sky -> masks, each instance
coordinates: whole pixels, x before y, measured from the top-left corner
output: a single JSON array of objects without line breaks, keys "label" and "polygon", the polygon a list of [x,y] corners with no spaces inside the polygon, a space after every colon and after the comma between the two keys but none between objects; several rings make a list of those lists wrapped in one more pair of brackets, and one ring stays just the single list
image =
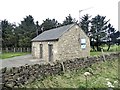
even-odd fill
[{"label": "sky", "polygon": [[[16,23],[16,24],[20,23],[23,19],[24,18],[29,15],[32,15],[34,19],[34,21],[39,21],[39,23],[40,25],[43,21],[44,20],[48,18],[52,19],[54,18],[59,21],[57,22],[63,23],[61,22],[65,19],[66,15],[67,17],[70,13],[73,18],[76,18],[76,20],[79,20],[79,16],[81,18],[83,15],[88,14],[92,16],[93,17],[99,14],[99,15],[106,16],[106,20],[110,19],[110,23],[116,28],[114,29],[118,29],[118,3],[120,0],[0,0],[0,20],[4,20],[5,19],[12,23]],[[79,13],[79,10],[83,10],[83,11]]]}]

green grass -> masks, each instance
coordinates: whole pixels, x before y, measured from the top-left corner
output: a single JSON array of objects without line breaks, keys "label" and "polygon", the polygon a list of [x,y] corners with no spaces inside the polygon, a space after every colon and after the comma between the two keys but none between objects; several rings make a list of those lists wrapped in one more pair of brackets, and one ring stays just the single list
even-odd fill
[{"label": "green grass", "polygon": [[[120,51],[120,44],[119,46],[117,45],[111,45],[109,52],[113,52]],[[104,45],[103,48],[105,50],[107,50],[108,46],[106,45]]]},{"label": "green grass", "polygon": [[93,51],[95,52],[90,52],[90,56],[97,56],[102,54],[102,52],[99,52],[95,51],[97,52]]},{"label": "green grass", "polygon": [[77,72],[75,71],[66,71],[64,74],[52,76],[49,76],[42,80],[37,80],[32,83],[22,86],[22,87],[29,88],[86,88],[86,80],[84,74],[87,70],[87,72],[91,72],[94,73],[89,76],[88,77],[88,82],[87,80],[88,86],[87,88],[108,88],[107,83],[107,80],[105,79],[109,79],[108,81],[110,81],[114,86],[116,88],[118,87],[118,83],[115,83],[113,82],[116,81],[118,82],[118,70],[117,63],[118,65],[118,60],[114,60],[116,61],[110,61],[102,62],[95,64],[94,64],[91,66],[87,68],[78,70]]},{"label": "green grass", "polygon": [[[119,46],[117,45],[111,45],[110,49],[111,50],[107,51],[108,46],[107,45],[103,45],[105,46],[102,46],[104,50],[103,52],[104,54],[114,52],[120,52],[120,44]],[[100,51],[94,51],[91,49],[90,55],[93,56],[97,56],[102,54],[102,52]]]},{"label": "green grass", "polygon": [[16,53],[12,52],[8,52],[10,53],[4,53],[0,54],[0,59],[12,58],[13,57],[25,55],[30,53],[26,52],[14,52]]}]

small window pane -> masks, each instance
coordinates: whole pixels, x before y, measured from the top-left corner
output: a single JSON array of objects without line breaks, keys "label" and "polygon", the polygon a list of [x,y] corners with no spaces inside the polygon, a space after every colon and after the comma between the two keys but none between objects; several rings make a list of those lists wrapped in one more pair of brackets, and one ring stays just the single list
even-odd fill
[{"label": "small window pane", "polygon": [[83,51],[86,47],[86,39],[81,39],[81,49],[83,49]]}]

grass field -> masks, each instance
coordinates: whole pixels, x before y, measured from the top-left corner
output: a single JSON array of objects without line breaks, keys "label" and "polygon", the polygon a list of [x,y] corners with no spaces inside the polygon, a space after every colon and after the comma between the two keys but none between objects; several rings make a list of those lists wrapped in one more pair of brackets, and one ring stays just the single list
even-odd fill
[{"label": "grass field", "polygon": [[4,53],[0,54],[0,59],[4,59],[13,57],[25,55],[30,53],[22,52],[17,52],[13,53],[15,52],[11,52],[9,53]]},{"label": "grass field", "polygon": [[[106,53],[116,52],[120,52],[120,44],[119,46],[117,45],[111,45],[110,50],[108,52],[107,49],[108,48],[105,44],[103,47],[104,51],[103,50],[104,55]],[[102,53],[101,51],[94,51],[91,49],[90,55],[93,56],[97,55],[96,56],[103,54]]]},{"label": "grass field", "polygon": [[[98,64],[94,64],[90,67],[83,69],[78,70],[77,72],[75,71],[68,71],[63,74],[54,76],[49,76],[42,80],[37,80],[34,82],[30,84],[24,86],[22,87],[29,88],[87,88],[85,87],[90,88],[108,88],[107,83],[108,81],[111,82],[115,89],[116,88],[118,87],[118,60],[114,60],[116,61],[110,61],[102,62]],[[86,79],[84,75],[85,72],[89,72],[92,73],[89,77],[88,75],[87,81],[87,85],[86,83]]]},{"label": "grass field", "polygon": [[[119,46],[117,45],[111,45],[109,52],[113,52],[120,51],[120,44]],[[106,50],[107,50],[108,46],[104,45],[103,49]]]},{"label": "grass field", "polygon": [[97,52],[93,51],[95,52],[90,52],[90,56],[97,56],[102,54],[102,52]]}]

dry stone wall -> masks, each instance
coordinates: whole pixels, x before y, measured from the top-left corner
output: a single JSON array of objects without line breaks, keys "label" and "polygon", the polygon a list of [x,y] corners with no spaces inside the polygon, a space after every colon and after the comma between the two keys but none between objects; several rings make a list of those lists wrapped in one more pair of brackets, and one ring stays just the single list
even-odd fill
[{"label": "dry stone wall", "polygon": [[[64,66],[64,70],[77,70],[81,68],[87,67],[95,63],[102,61],[104,61],[104,59],[102,55],[100,56],[89,57],[83,58],[76,58],[71,60],[67,60],[61,63],[62,62],[56,62],[55,64],[51,65],[50,64],[44,65],[34,64],[36,65],[28,65],[17,67],[7,68],[3,68],[2,71],[2,78],[3,78],[2,82],[3,88],[16,88],[21,87],[21,85],[27,84],[32,82],[36,80],[36,79],[40,79],[41,80],[45,78],[46,76],[53,75],[61,74],[63,72],[63,68]],[[105,55],[106,60],[115,60],[119,58],[120,58],[120,53],[113,53],[111,54]]]}]

